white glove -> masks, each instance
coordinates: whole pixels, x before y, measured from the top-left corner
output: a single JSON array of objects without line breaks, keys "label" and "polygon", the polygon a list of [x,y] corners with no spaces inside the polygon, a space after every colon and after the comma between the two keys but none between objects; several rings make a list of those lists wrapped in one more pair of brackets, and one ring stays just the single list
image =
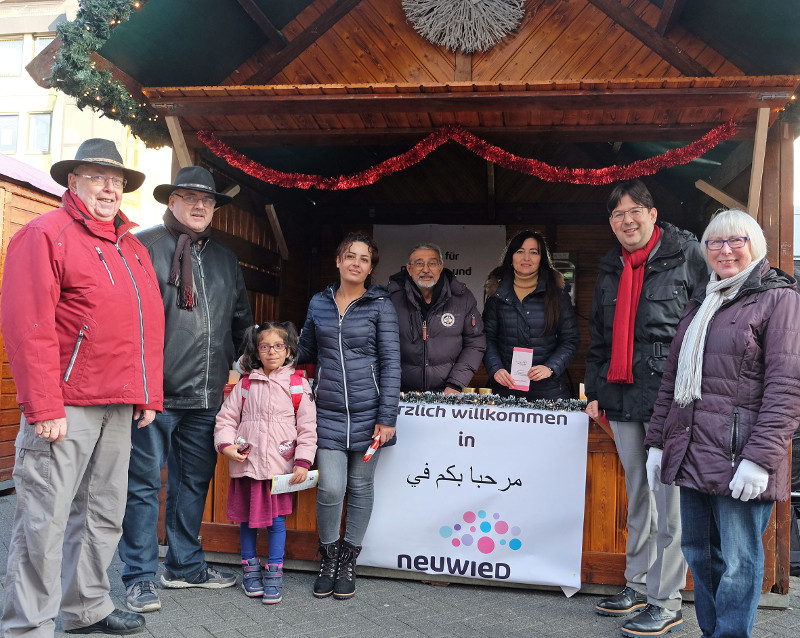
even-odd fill
[{"label": "white glove", "polygon": [[646,472],[648,484],[652,492],[658,491],[661,484],[661,466],[663,450],[652,447],[649,449],[646,464]]},{"label": "white glove", "polygon": [[744,458],[740,463],[729,486],[732,491],[732,498],[747,501],[756,497],[765,491],[768,483],[769,475],[766,469]]}]

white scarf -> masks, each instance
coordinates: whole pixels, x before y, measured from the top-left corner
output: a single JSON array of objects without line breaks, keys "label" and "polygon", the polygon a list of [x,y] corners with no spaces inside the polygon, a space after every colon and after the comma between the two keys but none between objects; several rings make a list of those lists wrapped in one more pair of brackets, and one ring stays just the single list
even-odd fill
[{"label": "white scarf", "polygon": [[680,351],[674,389],[674,398],[680,407],[684,407],[693,401],[701,398],[702,369],[706,337],[709,323],[723,303],[735,297],[744,282],[752,271],[760,262],[754,261],[734,276],[720,280],[713,272],[707,286],[705,299],[695,315],[684,336]]}]

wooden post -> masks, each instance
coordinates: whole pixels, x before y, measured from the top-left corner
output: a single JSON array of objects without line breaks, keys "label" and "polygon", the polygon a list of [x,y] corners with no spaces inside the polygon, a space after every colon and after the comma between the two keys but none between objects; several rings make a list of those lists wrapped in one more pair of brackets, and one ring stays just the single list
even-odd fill
[{"label": "wooden post", "polygon": [[767,138],[767,134],[770,108],[760,108],[758,111],[751,173],[750,186],[748,200],[748,211],[754,219],[758,218],[764,163],[764,156]]},{"label": "wooden post", "polygon": [[166,116],[165,119],[173,145],[173,149],[177,157],[181,168],[193,165],[193,163],[181,129],[178,117],[174,116]]}]

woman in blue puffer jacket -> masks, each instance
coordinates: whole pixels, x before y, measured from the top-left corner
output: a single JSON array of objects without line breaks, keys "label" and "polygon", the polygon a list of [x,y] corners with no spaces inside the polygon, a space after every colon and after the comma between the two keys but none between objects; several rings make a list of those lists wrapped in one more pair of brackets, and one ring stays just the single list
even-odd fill
[{"label": "woman in blue puffer jacket", "polygon": [[[563,376],[567,367],[577,352],[579,337],[575,313],[569,295],[565,292],[563,276],[552,267],[548,248],[542,235],[533,231],[527,230],[519,233],[508,243],[499,274],[501,279],[496,292],[486,300],[483,318],[487,344],[484,360],[493,392],[506,396],[519,396],[530,400],[541,399],[568,399],[572,394]],[[510,374],[514,347],[532,349],[532,364],[527,371],[527,377],[530,382],[529,390],[512,389],[515,383]]]},{"label": "woman in blue puffer jacket", "polygon": [[[395,425],[399,401],[401,375],[398,320],[387,288],[367,284],[371,273],[378,261],[378,250],[372,239],[363,234],[351,233],[338,246],[336,260],[340,281],[312,297],[299,345],[299,362],[316,364],[314,388],[316,392],[318,448],[316,460],[320,473],[317,495],[317,522],[320,538],[321,567],[312,592],[317,597],[351,598],[355,592],[355,565],[372,511],[374,474],[380,452],[378,448],[369,463],[362,460],[373,439],[378,439],[381,446],[395,444]],[[348,502],[345,535],[339,543],[343,501],[346,494]]]}]

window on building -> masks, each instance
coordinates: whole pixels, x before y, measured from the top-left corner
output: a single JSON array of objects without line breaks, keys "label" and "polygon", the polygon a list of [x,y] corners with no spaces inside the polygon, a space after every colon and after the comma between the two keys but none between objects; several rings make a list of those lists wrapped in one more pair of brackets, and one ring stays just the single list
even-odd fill
[{"label": "window on building", "polygon": [[39,54],[43,50],[55,39],[51,36],[42,36],[40,37],[34,37],[34,57]]},{"label": "window on building", "polygon": [[23,50],[23,40],[21,37],[12,39],[0,39],[0,76],[7,77],[11,77],[20,76],[22,72]]},{"label": "window on building", "polygon": [[28,143],[28,152],[35,153],[49,153],[50,149],[50,134],[52,113],[30,113],[29,118]]},{"label": "window on building", "polygon": [[19,120],[19,115],[0,115],[0,152],[7,153],[15,153],[17,150],[17,140]]}]

